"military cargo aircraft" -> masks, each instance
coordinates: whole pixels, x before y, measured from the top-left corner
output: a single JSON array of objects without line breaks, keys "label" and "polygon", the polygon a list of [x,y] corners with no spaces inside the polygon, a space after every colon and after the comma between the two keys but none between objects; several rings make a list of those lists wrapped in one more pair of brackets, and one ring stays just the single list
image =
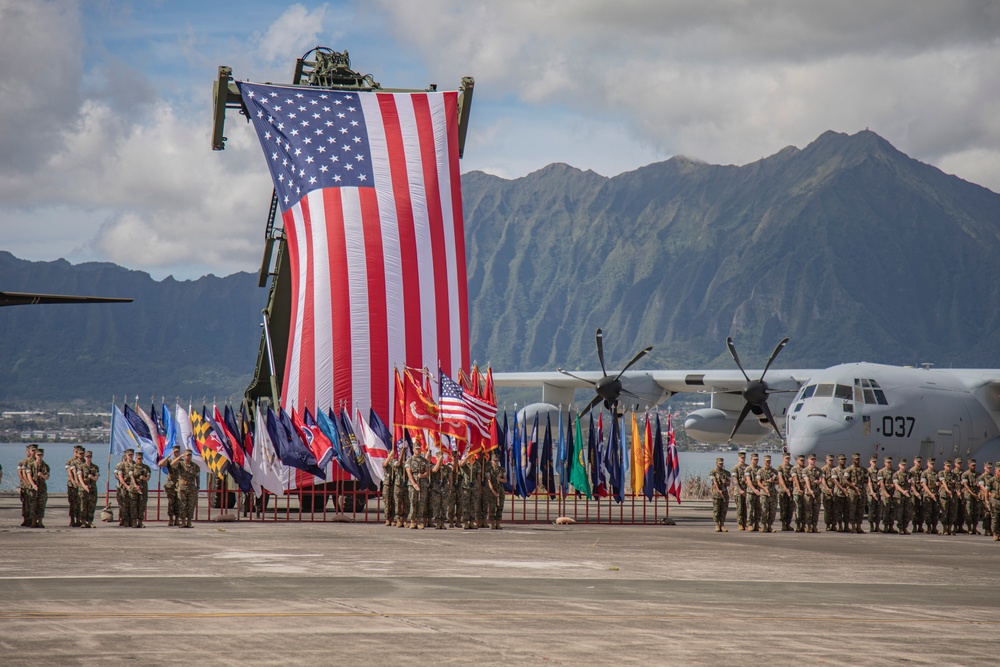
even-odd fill
[{"label": "military cargo aircraft", "polygon": [[[841,453],[901,457],[972,457],[984,461],[1000,460],[1000,369],[933,369],[929,363],[921,367],[894,366],[863,362],[842,364],[823,369],[770,369],[770,365],[788,340],[781,341],[763,371],[744,370],[731,340],[727,342],[740,370],[625,370],[614,377],[602,372],[565,372],[501,373],[493,375],[496,386],[542,387],[542,404],[567,406],[573,403],[575,389],[591,387],[599,392],[591,406],[604,399],[608,408],[620,400],[643,407],[657,405],[677,393],[707,394],[711,406],[690,412],[683,423],[690,437],[706,443],[753,445],[775,430],[790,453],[823,455]],[[599,391],[617,379],[620,392],[609,401]],[[600,341],[598,347],[603,369],[603,351]],[[746,419],[751,412],[757,419]]]}]

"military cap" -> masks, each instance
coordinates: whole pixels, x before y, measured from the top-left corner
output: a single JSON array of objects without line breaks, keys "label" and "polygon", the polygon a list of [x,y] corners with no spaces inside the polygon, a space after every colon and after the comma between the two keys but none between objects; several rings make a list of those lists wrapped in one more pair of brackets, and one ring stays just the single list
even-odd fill
[{"label": "military cap", "polygon": [[83,451],[84,449],[82,446],[78,445],[74,445],[73,449],[75,453],[76,452],[79,451]]},{"label": "military cap", "polygon": [[971,459],[970,458],[969,463],[976,464],[977,462],[977,460],[975,459]]},{"label": "military cap", "polygon": [[40,454],[44,454],[44,449],[42,448],[37,448],[36,451]]},{"label": "military cap", "polygon": [[816,459],[816,455],[817,454],[813,453],[808,456],[809,461],[810,460],[814,460]]},{"label": "military cap", "polygon": [[839,454],[837,457],[838,460],[846,460],[846,455],[844,454]]},{"label": "military cap", "polygon": [[772,457],[771,456],[770,454],[767,454],[763,457],[764,461],[770,461]]},{"label": "military cap", "polygon": [[717,457],[716,460],[716,464],[725,462],[723,461],[725,460],[721,457]]},{"label": "military cap", "polygon": [[884,456],[883,460],[886,461],[892,461],[894,457],[886,455],[888,456]]},{"label": "military cap", "polygon": [[859,459],[860,461],[861,455],[861,454],[856,452],[852,454],[852,459]]},{"label": "military cap", "polygon": [[738,456],[741,457],[745,457],[746,453],[746,451],[745,450],[741,450],[738,452]]},{"label": "military cap", "polygon": [[873,454],[870,456],[870,460],[873,461],[877,461],[878,456],[876,455],[878,454]]},{"label": "military cap", "polygon": [[803,460],[806,458],[804,454],[800,454],[796,456],[796,460]]},{"label": "military cap", "polygon": [[907,463],[907,459],[905,457],[901,457],[898,462],[900,464],[905,464]]},{"label": "military cap", "polygon": [[38,450],[38,445],[36,444],[30,444],[28,447],[29,449],[34,450]]},{"label": "military cap", "polygon": [[86,450],[85,452],[85,456],[90,457],[94,456],[93,455],[93,452],[90,450]]},{"label": "military cap", "polygon": [[960,457],[955,457],[954,460],[955,463],[960,463],[962,462],[962,458]]},{"label": "military cap", "polygon": [[757,452],[753,452],[751,455],[751,458],[759,458],[759,454]]},{"label": "military cap", "polygon": [[143,458],[144,455],[142,450],[138,450],[135,454],[137,458]]},{"label": "military cap", "polygon": [[928,460],[929,463],[936,463],[936,458],[932,457],[931,456]]},{"label": "military cap", "polygon": [[134,453],[136,451],[132,448],[129,448],[123,451],[124,454]]},{"label": "military cap", "polygon": [[916,463],[924,462],[922,457],[918,455],[919,456],[915,456],[913,460]]}]

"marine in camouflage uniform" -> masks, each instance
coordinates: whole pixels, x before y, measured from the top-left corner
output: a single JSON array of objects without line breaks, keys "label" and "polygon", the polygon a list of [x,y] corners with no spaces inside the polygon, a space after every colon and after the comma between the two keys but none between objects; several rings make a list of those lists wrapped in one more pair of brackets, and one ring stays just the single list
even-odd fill
[{"label": "marine in camouflage uniform", "polygon": [[470,508],[473,519],[472,528],[485,528],[485,513],[483,510],[483,502],[484,496],[483,489],[485,482],[485,468],[483,459],[483,455],[480,453],[475,456],[472,462],[473,483],[471,488],[470,499]]},{"label": "marine in camouflage uniform", "polygon": [[983,520],[984,534],[988,536],[993,536],[991,503],[988,498],[988,490],[992,483],[994,475],[993,466],[991,462],[984,463],[984,471],[980,476],[979,480],[980,492],[980,507]]},{"label": "marine in camouflage uniform", "polygon": [[938,498],[941,524],[943,534],[948,535],[957,534],[955,525],[960,497],[958,493],[958,477],[952,469],[952,461],[944,460],[943,469],[938,475],[939,494]]},{"label": "marine in camouflage uniform", "polygon": [[892,457],[883,457],[883,467],[877,472],[877,485],[881,503],[882,533],[896,533],[895,525],[896,517],[895,490],[893,483]]},{"label": "marine in camouflage uniform", "polygon": [[796,532],[805,532],[809,523],[809,517],[807,511],[806,497],[805,464],[805,456],[800,454],[796,458],[796,464],[791,471],[793,498],[795,513]]},{"label": "marine in camouflage uniform", "polygon": [[831,477],[834,467],[834,455],[826,455],[826,464],[820,468],[821,475],[820,486],[822,493],[822,501],[824,522],[826,531],[831,531],[835,529],[835,522],[833,500],[833,484]]},{"label": "marine in camouflage uniform", "polygon": [[142,450],[136,453],[136,459],[133,470],[133,479],[138,490],[133,492],[133,500],[135,515],[135,527],[140,528],[144,528],[144,522],[148,501],[148,482],[151,476],[151,468],[144,463]]},{"label": "marine in camouflage uniform", "polygon": [[25,458],[19,461],[17,470],[20,484],[20,497],[22,508],[22,527],[32,527],[34,522],[32,514],[34,503],[34,494],[37,490],[33,478],[33,467],[37,445],[27,445]]},{"label": "marine in camouflage uniform", "polygon": [[755,532],[760,532],[761,508],[761,494],[756,484],[757,475],[760,469],[758,464],[759,456],[757,453],[752,453],[750,465],[744,470],[744,476],[747,485],[748,523],[748,530]]},{"label": "marine in camouflage uniform", "polygon": [[921,475],[920,482],[924,521],[927,534],[938,534],[937,526],[939,510],[938,497],[939,493],[938,482],[938,474],[935,468],[935,459],[931,457],[926,463],[925,469]]},{"label": "marine in camouflage uniform", "polygon": [[955,477],[955,494],[953,503],[955,516],[952,529],[953,534],[966,534],[965,527],[966,518],[965,505],[962,498],[961,477],[963,473],[963,461],[961,457],[956,457],[953,464],[952,471]]},{"label": "marine in camouflage uniform", "polygon": [[471,500],[473,488],[479,481],[475,479],[474,472],[474,467],[470,459],[466,457],[459,463],[459,516],[460,522],[464,528],[470,529],[473,527],[474,513]]},{"label": "marine in camouflage uniform", "polygon": [[869,532],[876,532],[880,531],[881,525],[881,504],[877,477],[878,473],[877,460],[877,455],[870,456],[870,463],[866,471],[866,495],[868,510]]},{"label": "marine in camouflage uniform", "polygon": [[92,462],[93,451],[86,451],[84,463],[80,467],[78,473],[80,484],[78,491],[78,501],[80,505],[81,519],[83,527],[94,528],[93,522],[98,496],[97,482],[100,476],[99,467]]},{"label": "marine in camouflage uniform", "polygon": [[385,508],[385,526],[394,526],[396,517],[395,488],[395,477],[398,471],[398,466],[393,464],[396,460],[394,447],[389,453],[383,464],[383,469],[382,492],[381,498]]},{"label": "marine in camouflage uniform", "polygon": [[47,481],[50,475],[50,468],[44,460],[44,449],[38,448],[36,451],[35,460],[33,466],[33,479],[37,488],[34,495],[33,512],[32,510],[33,522],[32,527],[37,528],[44,528],[43,520],[45,513],[47,502]]},{"label": "marine in camouflage uniform", "polygon": [[158,462],[158,467],[167,469],[167,479],[164,485],[164,489],[167,495],[168,505],[167,509],[169,526],[179,526],[179,507],[177,485],[179,474],[177,466],[180,462],[181,458],[181,451],[180,447],[176,445],[172,447],[171,453]]},{"label": "marine in camouflage uniform", "polygon": [[968,469],[962,473],[960,480],[961,484],[962,496],[965,508],[965,520],[968,533],[975,535],[979,535],[978,527],[979,521],[979,504],[980,500],[978,483],[979,475],[976,469],[977,463],[975,459],[970,459],[968,463]]},{"label": "marine in camouflage uniform", "polygon": [[847,516],[848,532],[865,533],[861,526],[864,516],[864,500],[867,487],[867,472],[861,465],[861,453],[853,453],[852,458],[852,463],[847,469],[846,479],[847,487]]},{"label": "marine in camouflage uniform", "polygon": [[923,463],[922,457],[916,456],[912,467],[908,470],[910,480],[913,510],[913,533],[923,533],[924,515],[921,486],[920,482],[921,478]]},{"label": "marine in camouflage uniform", "polygon": [[724,459],[720,457],[716,459],[716,467],[709,473],[709,481],[712,485],[713,518],[715,522],[715,532],[729,532],[725,527],[725,522],[729,504],[729,490],[732,483],[732,475],[724,467]]},{"label": "marine in camouflage uniform", "polygon": [[748,467],[745,461],[746,454],[742,451],[738,453],[738,462],[734,467],[731,473],[732,477],[737,487],[735,496],[738,527],[739,531],[745,531],[747,527],[748,509],[748,505],[747,488],[745,478],[746,467]]},{"label": "marine in camouflage uniform", "polygon": [[430,466],[428,461],[418,449],[405,463],[409,484],[409,502],[410,506],[408,527],[412,529],[422,529],[426,526],[431,491],[430,486]]},{"label": "marine in camouflage uniform", "polygon": [[181,527],[191,528],[198,500],[198,491],[200,483],[200,469],[193,459],[191,450],[185,450],[183,459],[177,463],[178,469],[178,480],[177,484],[178,500],[178,522]]},{"label": "marine in camouflage uniform", "polygon": [[777,490],[778,496],[778,510],[782,531],[792,531],[791,523],[793,519],[794,510],[794,506],[792,494],[792,481],[791,476],[793,467],[791,463],[791,455],[786,452],[783,455],[783,463],[776,468],[779,475]]},{"label": "marine in camouflage uniform", "polygon": [[1000,462],[997,462],[994,469],[994,473],[988,485],[985,489],[990,508],[990,512],[992,521],[990,528],[994,541],[1000,541],[1000,471]]},{"label": "marine in camouflage uniform", "polygon": [[84,448],[76,444],[73,449],[73,456],[66,463],[64,467],[67,475],[67,496],[69,507],[69,527],[80,527],[84,524],[81,520],[81,509],[79,501],[79,494],[80,486],[79,471],[83,463],[83,457]]},{"label": "marine in camouflage uniform", "polygon": [[503,467],[500,463],[495,449],[491,457],[489,467],[487,473],[487,491],[492,499],[490,521],[491,519],[491,528],[497,530],[501,529],[500,523],[502,516],[505,503],[505,493],[504,484],[507,480],[506,473]]},{"label": "marine in camouflage uniform", "polygon": [[773,525],[776,516],[778,491],[777,484],[779,474],[777,470],[771,466],[771,455],[764,455],[764,465],[757,472],[755,482],[759,494],[760,510],[760,517],[763,528],[763,532],[770,533],[774,532]]},{"label": "marine in camouflage uniform", "polygon": [[803,475],[805,483],[805,503],[807,520],[805,532],[818,533],[818,527],[822,494],[821,488],[823,481],[823,477],[821,469],[815,466],[816,458],[815,454],[809,454],[808,463]]},{"label": "marine in camouflage uniform", "polygon": [[846,455],[840,454],[838,458],[838,465],[832,472],[828,483],[832,484],[833,518],[834,530],[841,532],[848,532],[849,509],[848,504],[848,475],[846,465]]},{"label": "marine in camouflage uniform", "polygon": [[133,527],[135,518],[132,490],[134,483],[132,478],[134,449],[128,449],[123,452],[123,457],[115,467],[115,478],[117,483],[116,498],[119,508],[119,526],[126,527]]},{"label": "marine in camouflage uniform", "polygon": [[452,465],[444,460],[444,456],[440,455],[432,470],[431,484],[432,492],[431,500],[432,506],[432,521],[437,529],[446,529],[448,505],[451,493],[452,477]]},{"label": "marine in camouflage uniform", "polygon": [[394,460],[394,466],[396,470],[394,480],[395,522],[393,525],[397,527],[406,527],[409,513],[409,484],[403,460],[404,453],[403,444],[399,443],[398,455]]},{"label": "marine in camouflage uniform", "polygon": [[911,534],[908,529],[913,513],[912,492],[906,458],[900,458],[898,462],[898,470],[894,474],[892,479],[895,497],[897,501],[896,517],[898,534],[905,535]]},{"label": "marine in camouflage uniform", "polygon": [[460,485],[458,462],[452,465],[452,477],[451,492],[448,501],[448,516],[450,527],[458,527],[461,525],[462,515],[459,507]]}]

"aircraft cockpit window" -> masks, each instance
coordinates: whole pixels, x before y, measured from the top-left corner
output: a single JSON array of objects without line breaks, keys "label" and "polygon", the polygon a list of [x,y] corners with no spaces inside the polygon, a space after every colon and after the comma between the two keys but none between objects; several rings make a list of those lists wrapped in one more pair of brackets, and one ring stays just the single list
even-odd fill
[{"label": "aircraft cockpit window", "polygon": [[852,387],[845,385],[838,384],[835,388],[834,396],[837,398],[847,400],[851,400],[853,396],[853,391]]},{"label": "aircraft cockpit window", "polygon": [[873,390],[869,389],[864,389],[864,402],[867,404],[877,404]]},{"label": "aircraft cockpit window", "polygon": [[833,397],[835,384],[819,384],[815,393],[815,397]]},{"label": "aircraft cockpit window", "polygon": [[816,385],[809,385],[805,387],[802,395],[802,399],[806,399],[812,397],[816,390]]},{"label": "aircraft cockpit window", "polygon": [[800,412],[804,404],[800,402],[795,406],[794,411],[795,413]]},{"label": "aircraft cockpit window", "polygon": [[853,389],[853,400],[859,403],[864,403],[864,395],[863,391],[860,386],[855,386]]},{"label": "aircraft cockpit window", "polygon": [[869,380],[869,381],[873,389],[879,389],[880,387],[879,383],[876,380],[873,379]]},{"label": "aircraft cockpit window", "polygon": [[874,391],[876,400],[879,405],[888,405],[888,402],[884,393],[881,389],[875,389]]}]

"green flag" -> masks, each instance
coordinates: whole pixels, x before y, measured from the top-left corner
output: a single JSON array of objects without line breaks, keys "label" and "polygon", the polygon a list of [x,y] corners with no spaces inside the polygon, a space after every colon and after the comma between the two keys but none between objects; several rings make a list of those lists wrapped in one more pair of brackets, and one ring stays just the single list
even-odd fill
[{"label": "green flag", "polygon": [[586,455],[583,444],[582,435],[582,431],[579,414],[576,416],[576,426],[573,437],[572,462],[572,466],[570,476],[570,482],[575,489],[583,494],[588,498],[592,497],[589,478],[586,467]]}]

